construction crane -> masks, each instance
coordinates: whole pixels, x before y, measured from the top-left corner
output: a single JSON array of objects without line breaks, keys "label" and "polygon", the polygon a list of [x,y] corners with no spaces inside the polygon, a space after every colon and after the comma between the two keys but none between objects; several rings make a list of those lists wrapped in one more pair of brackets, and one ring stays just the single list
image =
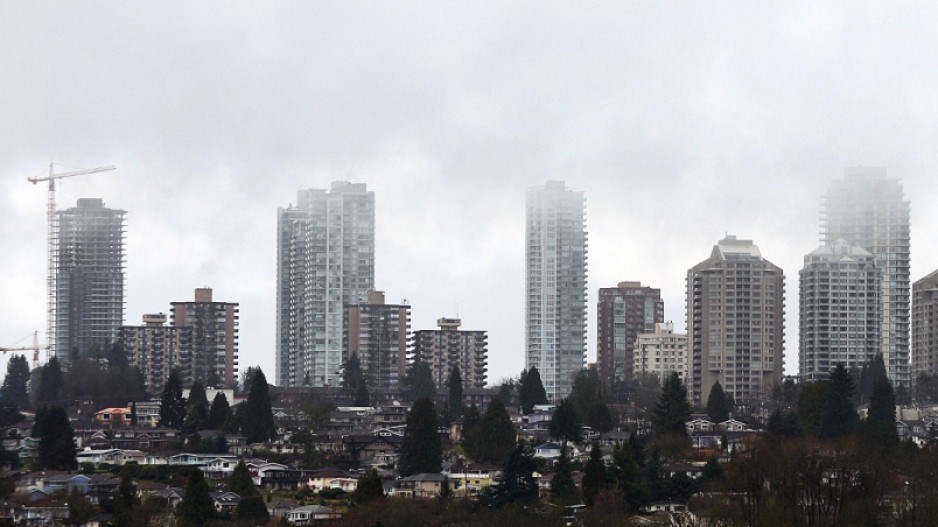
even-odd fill
[{"label": "construction crane", "polygon": [[33,370],[39,366],[39,353],[41,349],[48,349],[48,345],[44,346],[40,346],[38,342],[38,330],[33,335],[33,346],[9,347],[4,347],[0,346],[0,352],[5,353],[17,351],[33,351],[32,364]]},{"label": "construction crane", "polygon": [[48,174],[45,174],[26,178],[35,185],[48,180],[47,227],[48,231],[47,248],[48,255],[47,270],[47,344],[45,348],[47,352],[47,359],[55,354],[56,330],[55,326],[56,312],[56,303],[55,299],[57,250],[56,221],[55,180],[113,170],[116,166],[107,166],[56,173],[54,169],[54,163],[49,163]]}]

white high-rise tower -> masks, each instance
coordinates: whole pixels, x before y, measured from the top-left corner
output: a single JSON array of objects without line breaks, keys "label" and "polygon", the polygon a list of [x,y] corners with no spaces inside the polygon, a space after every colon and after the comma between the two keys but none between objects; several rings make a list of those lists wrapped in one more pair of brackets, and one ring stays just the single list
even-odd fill
[{"label": "white high-rise tower", "polygon": [[526,218],[526,368],[537,367],[549,400],[555,401],[568,395],[572,388],[572,376],[584,367],[586,350],[587,251],[587,234],[585,226],[585,200],[583,192],[568,190],[562,181],[548,181],[545,185],[529,189],[527,195]]},{"label": "white high-rise tower", "polygon": [[860,247],[873,254],[881,274],[881,349],[888,376],[895,386],[909,387],[910,379],[909,351],[910,347],[910,207],[899,179],[886,178],[886,168],[855,167],[845,169],[845,178],[832,183],[822,205],[820,241],[826,245],[841,238],[851,245]]},{"label": "white high-rise tower", "polygon": [[334,386],[339,383],[343,357],[343,319],[345,306],[366,302],[368,291],[374,289],[375,205],[373,192],[368,191],[366,185],[347,182],[334,182],[329,190],[313,189],[299,191],[297,205],[278,209],[277,384],[281,386]]}]

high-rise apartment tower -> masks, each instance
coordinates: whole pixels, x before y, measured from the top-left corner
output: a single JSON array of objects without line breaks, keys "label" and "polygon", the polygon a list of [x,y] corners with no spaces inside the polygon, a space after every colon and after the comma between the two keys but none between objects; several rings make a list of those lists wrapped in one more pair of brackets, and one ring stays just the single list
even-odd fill
[{"label": "high-rise apartment tower", "polygon": [[123,321],[124,309],[124,211],[106,208],[101,198],[84,198],[78,200],[76,207],[56,212],[57,229],[54,233],[56,252],[54,271],[55,275],[55,348],[60,360],[71,361],[87,353],[94,347],[102,349],[114,340]]},{"label": "high-rise apartment tower", "polygon": [[633,354],[638,334],[653,333],[657,324],[664,322],[664,304],[661,298],[660,289],[642,286],[640,282],[620,282],[616,288],[600,288],[599,292],[597,326],[597,338],[598,344],[597,359],[600,376],[607,387],[611,387],[616,380],[629,380],[633,373]]},{"label": "high-rise apartment tower", "polygon": [[197,288],[195,292],[193,301],[171,302],[171,323],[179,331],[179,341],[177,359],[174,367],[178,369],[184,386],[188,388],[195,379],[201,380],[205,386],[212,387],[222,384],[227,388],[233,388],[238,373],[238,342],[239,308],[237,303],[222,302],[214,301],[212,288]]},{"label": "high-rise apartment tower", "polygon": [[277,384],[281,386],[337,386],[340,382],[340,372],[343,362],[343,320],[345,306],[363,303],[374,286],[375,210],[374,193],[367,190],[366,185],[347,182],[333,182],[330,190],[312,189],[299,191],[297,205],[278,210],[278,253],[276,350]]},{"label": "high-rise apartment tower", "polygon": [[800,272],[799,349],[800,375],[805,381],[826,380],[831,370],[839,364],[859,370],[880,352],[880,306],[881,274],[871,253],[859,247],[849,245],[846,241],[839,239],[812,252],[804,257],[804,266]]},{"label": "high-rise apartment tower", "polygon": [[127,355],[129,363],[136,368],[143,375],[147,391],[154,396],[160,394],[172,370],[179,366],[179,328],[166,325],[167,317],[164,313],[143,315],[143,325],[137,326],[121,326],[119,334],[119,340]]},{"label": "high-rise apartment tower", "polygon": [[414,356],[429,364],[436,384],[441,388],[447,387],[447,382],[454,366],[458,366],[463,386],[481,388],[485,387],[487,370],[487,332],[479,330],[460,330],[461,322],[460,318],[441,318],[437,320],[438,330],[419,330],[414,332]]},{"label": "high-rise apartment tower", "polygon": [[833,181],[822,203],[820,239],[823,245],[841,238],[851,245],[861,247],[873,254],[881,274],[881,349],[889,379],[896,385],[909,386],[910,378],[909,352],[910,346],[910,211],[909,202],[905,200],[902,185],[898,179],[886,178],[886,168],[856,167],[846,169],[844,179]]},{"label": "high-rise apartment tower", "polygon": [[672,323],[655,323],[653,332],[637,334],[633,357],[633,365],[632,369],[634,373],[649,373],[657,375],[662,383],[673,373],[677,373],[684,382],[688,382],[690,375],[690,363],[687,348],[687,335],[674,333]]},{"label": "high-rise apartment tower", "polygon": [[728,236],[714,246],[710,257],[687,271],[687,319],[688,345],[691,356],[691,376],[690,391],[693,403],[705,405],[713,384],[719,380],[725,392],[731,394],[738,403],[770,395],[782,376],[784,339],[784,278],[782,270],[764,258],[752,241]]},{"label": "high-rise apartment tower", "polygon": [[912,315],[912,372],[915,377],[923,373],[931,375],[938,374],[938,271],[934,271],[913,284]]},{"label": "high-rise apartment tower", "polygon": [[568,190],[562,181],[548,181],[545,185],[529,189],[527,194],[526,219],[526,368],[537,367],[549,400],[557,401],[571,392],[573,375],[584,367],[586,350],[587,244],[587,234],[585,226],[585,200],[583,192]]},{"label": "high-rise apartment tower", "polygon": [[345,313],[345,337],[344,346],[348,353],[346,359],[354,355],[358,356],[368,387],[383,389],[398,387],[406,373],[410,326],[410,306],[401,304],[386,304],[384,292],[370,291],[365,303],[347,306]]}]

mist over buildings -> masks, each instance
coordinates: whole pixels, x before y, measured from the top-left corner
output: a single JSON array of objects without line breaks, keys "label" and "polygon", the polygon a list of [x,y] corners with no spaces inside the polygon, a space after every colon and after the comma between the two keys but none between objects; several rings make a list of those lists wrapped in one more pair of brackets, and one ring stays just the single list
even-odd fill
[{"label": "mist over buildings", "polygon": [[847,165],[883,166],[902,183],[911,205],[913,282],[938,267],[938,252],[928,240],[937,227],[935,177],[938,68],[928,53],[938,24],[938,9],[932,6],[700,4],[438,4],[162,3],[158,9],[113,2],[82,3],[4,2],[0,7],[0,200],[5,215],[0,231],[5,256],[0,261],[0,345],[13,345],[45,326],[45,188],[25,182],[51,160],[82,168],[114,163],[119,171],[62,182],[59,207],[73,206],[78,198],[99,198],[126,213],[126,323],[190,296],[195,287],[211,286],[221,298],[241,304],[240,365],[274,370],[277,209],[294,200],[298,188],[326,188],[334,180],[362,181],[375,193],[375,282],[393,304],[407,298],[416,330],[434,328],[437,318],[459,315],[465,326],[489,331],[489,381],[518,373],[524,365],[524,264],[525,192],[554,178],[585,194],[589,249],[587,356],[594,361],[597,290],[631,280],[660,289],[667,320],[684,329],[686,271],[708,255],[713,245],[728,233],[751,240],[786,274],[786,373],[797,371],[797,275],[805,255],[818,247],[820,197]]}]

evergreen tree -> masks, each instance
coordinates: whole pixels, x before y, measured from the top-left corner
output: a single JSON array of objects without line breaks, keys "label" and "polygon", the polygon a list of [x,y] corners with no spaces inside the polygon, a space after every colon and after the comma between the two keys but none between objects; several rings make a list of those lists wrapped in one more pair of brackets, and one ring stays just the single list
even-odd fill
[{"label": "evergreen tree", "polygon": [[538,497],[538,484],[534,475],[537,465],[530,450],[523,443],[519,443],[507,458],[503,466],[503,473],[502,482],[498,485],[493,485],[487,489],[482,498],[490,507],[495,508],[510,504],[521,505],[535,501]]},{"label": "evergreen tree", "polygon": [[462,427],[462,443],[466,452],[470,453],[470,456],[474,458],[474,453],[478,452],[476,445],[476,441],[478,434],[477,429],[481,422],[481,416],[477,407],[473,401],[463,418]]},{"label": "evergreen tree", "polygon": [[604,400],[604,392],[601,380],[596,370],[590,369],[581,369],[574,374],[572,389],[569,397],[578,411],[585,414],[586,412],[595,402]]},{"label": "evergreen tree", "polygon": [[118,340],[107,345],[105,349],[105,357],[109,368],[120,369],[126,368],[129,364],[127,352],[122,342]]},{"label": "evergreen tree", "polygon": [[368,391],[367,387],[363,382],[358,388],[355,393],[354,401],[354,405],[360,407],[367,407],[371,405],[370,399],[370,395]]},{"label": "evergreen tree", "polygon": [[205,388],[201,381],[197,379],[192,383],[187,401],[187,409],[183,424],[183,429],[190,431],[196,431],[206,429],[208,421],[208,403]]},{"label": "evergreen tree", "polygon": [[80,493],[78,488],[74,487],[68,497],[67,504],[68,515],[66,521],[67,525],[79,526],[84,525],[98,512],[97,507],[90,502],[87,498]]},{"label": "evergreen tree", "polygon": [[538,369],[532,366],[530,370],[523,371],[521,376],[519,394],[522,409],[522,413],[526,415],[531,413],[535,405],[548,404],[547,396]]},{"label": "evergreen tree", "polygon": [[887,373],[882,354],[878,352],[861,371],[859,390],[861,403],[869,401],[872,393],[873,385],[880,376],[887,376]]},{"label": "evergreen tree", "polygon": [[707,401],[706,408],[706,412],[711,419],[716,423],[720,423],[729,419],[732,408],[730,399],[724,391],[719,381],[716,381],[712,386]]},{"label": "evergreen tree", "polygon": [[494,397],[487,407],[485,413],[475,430],[474,441],[474,449],[469,452],[471,457],[478,462],[493,463],[497,464],[502,463],[515,448],[516,440],[516,430],[504,405],[500,399]]},{"label": "evergreen tree", "polygon": [[584,502],[587,506],[592,507],[599,493],[606,487],[607,477],[605,464],[602,458],[602,453],[598,443],[594,443],[590,452],[590,456],[584,468],[584,473],[581,484]]},{"label": "evergreen tree", "polygon": [[75,442],[74,432],[71,426],[64,408],[57,406],[52,406],[37,414],[33,431],[34,437],[39,437],[38,463],[40,467],[52,470],[74,470],[78,468],[76,458],[77,450]]},{"label": "evergreen tree", "polygon": [[614,426],[614,418],[612,412],[606,402],[598,401],[590,407],[583,423],[589,426],[595,431],[601,433],[612,430]]},{"label": "evergreen tree", "polygon": [[517,392],[520,386],[519,382],[512,378],[503,378],[500,382],[493,387],[497,392],[497,397],[502,400],[506,407],[512,407],[518,404],[516,401]]},{"label": "evergreen tree", "polygon": [[349,389],[349,391],[353,396],[355,406],[370,406],[370,396],[368,392],[366,379],[361,366],[361,362],[359,356],[354,352],[346,362],[343,369],[343,386]]},{"label": "evergreen tree", "polygon": [[[253,382],[253,378],[257,373],[261,371],[260,367],[255,366],[251,366],[246,369],[242,375],[242,381],[240,385],[240,393],[245,394],[249,393],[251,387]],[[308,386],[311,385],[309,381],[309,373],[307,370],[304,385]]]},{"label": "evergreen tree", "polygon": [[211,430],[219,430],[223,428],[230,417],[231,412],[228,400],[224,392],[218,391],[214,398],[208,416],[207,428]]},{"label": "evergreen tree", "polygon": [[247,399],[244,410],[244,419],[242,423],[242,432],[248,443],[264,443],[276,437],[276,427],[274,422],[268,384],[264,374],[259,368],[252,376]]},{"label": "evergreen tree", "polygon": [[[14,470],[20,468],[20,459],[18,454],[14,451],[9,451],[3,446],[3,442],[0,440],[0,467],[7,466]],[[0,495],[0,499],[5,499],[5,496]]]},{"label": "evergreen tree", "polygon": [[183,500],[176,507],[175,514],[179,527],[202,527],[214,523],[217,518],[217,513],[207,484],[201,471],[196,468],[190,471]]},{"label": "evergreen tree", "polygon": [[793,438],[799,436],[801,432],[797,417],[793,412],[776,409],[769,417],[766,427],[768,434],[778,438]]},{"label": "evergreen tree", "polygon": [[447,416],[449,420],[454,420],[459,418],[462,414],[464,410],[463,401],[463,388],[461,374],[458,365],[454,365],[447,380],[448,393]]},{"label": "evergreen tree", "polygon": [[553,412],[549,426],[549,432],[551,436],[562,440],[565,448],[567,441],[579,441],[582,436],[581,424],[574,405],[570,398],[564,398]]},{"label": "evergreen tree", "polygon": [[0,390],[0,401],[2,401],[3,405],[18,409],[23,409],[28,407],[29,403],[28,386],[30,375],[30,370],[25,355],[14,354],[10,359],[7,365],[7,372]]},{"label": "evergreen tree", "polygon": [[365,383],[364,378],[364,374],[361,365],[360,359],[357,353],[352,353],[345,363],[343,369],[343,376],[342,381],[344,387],[349,388],[352,393],[361,385]]},{"label": "evergreen tree", "polygon": [[161,397],[160,418],[160,425],[165,427],[174,428],[181,428],[186,414],[186,401],[182,395],[182,387],[179,373],[174,369],[170,374],[164,386]]},{"label": "evergreen tree", "polygon": [[128,527],[132,525],[140,507],[140,503],[137,497],[133,480],[129,471],[124,471],[121,478],[121,481],[113,501],[113,513],[112,524],[116,527]]},{"label": "evergreen tree", "polygon": [[722,478],[723,474],[723,470],[716,456],[707,461],[702,472],[700,480],[701,486],[705,484]]},{"label": "evergreen tree", "polygon": [[423,361],[418,357],[410,367],[406,373],[403,384],[406,389],[406,394],[409,400],[415,401],[422,398],[435,398],[437,392],[437,388],[429,364]]},{"label": "evergreen tree", "polygon": [[48,416],[48,407],[43,406],[38,408],[34,417],[33,426],[31,430],[30,437],[36,439],[41,438],[45,431],[48,421],[47,414]]},{"label": "evergreen tree", "polygon": [[646,475],[633,455],[633,448],[626,444],[620,442],[613,450],[613,460],[610,472],[610,478],[614,486],[626,501],[632,510],[637,510],[646,504],[652,498]]},{"label": "evergreen tree", "polygon": [[239,460],[228,481],[227,487],[228,491],[236,493],[242,498],[237,507],[236,512],[239,520],[265,520],[269,518],[269,514],[261,494],[255,486],[248,469],[243,460]]},{"label": "evergreen tree", "polygon": [[252,496],[250,495],[260,494],[255,486],[248,469],[242,458],[237,464],[227,482],[227,491],[235,493],[242,497]]},{"label": "evergreen tree", "polygon": [[690,417],[690,405],[687,398],[687,391],[678,374],[674,372],[667,379],[663,385],[657,402],[652,414],[652,420],[656,434],[674,434],[686,436],[686,423]]},{"label": "evergreen tree", "polygon": [[52,357],[49,362],[41,367],[39,377],[39,386],[37,392],[37,406],[56,404],[61,404],[62,397],[63,377],[60,363],[56,357]]},{"label": "evergreen tree", "polygon": [[838,364],[831,372],[827,382],[829,386],[828,397],[825,406],[824,419],[820,436],[824,438],[833,438],[845,436],[853,433],[856,429],[859,422],[856,410],[852,402],[855,392],[852,375],[842,364]]},{"label": "evergreen tree", "polygon": [[875,448],[889,453],[898,445],[899,440],[896,428],[895,397],[890,383],[886,375],[882,375],[874,381],[870,399],[870,404],[867,418],[864,424],[864,435]]},{"label": "evergreen tree", "polygon": [[238,504],[236,508],[236,515],[239,520],[251,520],[260,521],[262,525],[266,523],[269,518],[269,513],[265,501],[259,493],[242,499]]},{"label": "evergreen tree", "polygon": [[550,488],[551,498],[560,504],[568,504],[574,502],[577,498],[577,489],[573,479],[566,446],[561,449],[561,454],[556,463],[551,481]]},{"label": "evergreen tree", "polygon": [[400,454],[400,464],[399,473],[403,476],[409,476],[421,473],[437,473],[441,471],[442,447],[438,429],[439,424],[433,401],[428,398],[421,398],[414,403],[408,414]]},{"label": "evergreen tree", "polygon": [[797,416],[800,427],[805,433],[816,437],[820,437],[826,415],[827,402],[829,397],[830,384],[822,381],[808,382],[802,388],[799,394],[797,408]]},{"label": "evergreen tree", "polygon": [[382,479],[374,469],[371,469],[359,479],[355,490],[352,496],[352,501],[356,504],[361,504],[385,498]]}]

